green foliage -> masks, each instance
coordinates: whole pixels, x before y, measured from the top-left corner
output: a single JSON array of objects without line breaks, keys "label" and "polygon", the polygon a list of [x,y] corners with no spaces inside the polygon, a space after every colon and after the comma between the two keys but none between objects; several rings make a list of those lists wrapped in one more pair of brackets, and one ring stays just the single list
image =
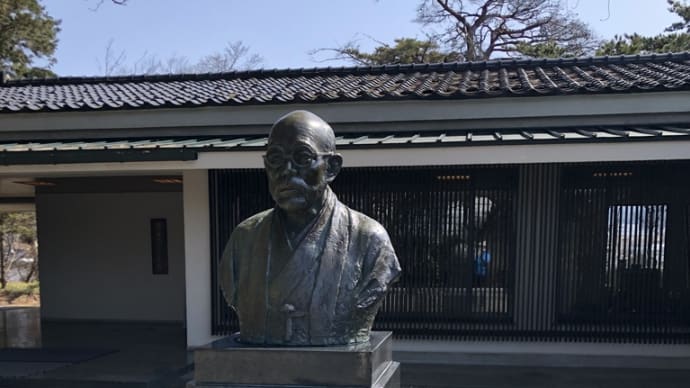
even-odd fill
[{"label": "green foliage", "polygon": [[8,301],[11,303],[16,299],[22,296],[35,296],[40,295],[40,285],[38,281],[33,281],[29,282],[8,282],[5,288],[0,291],[0,296],[4,297]]},{"label": "green foliage", "polygon": [[681,22],[677,22],[666,28],[666,32],[672,32],[684,30],[690,34],[690,6],[685,1],[671,0],[666,0],[669,5],[668,10],[676,14],[683,19]]},{"label": "green foliage", "polygon": [[0,234],[5,236],[10,235],[16,236],[22,243],[29,244],[33,244],[36,239],[36,220],[34,212],[9,212],[5,213],[0,213]]},{"label": "green foliage", "polygon": [[668,10],[674,13],[680,17],[683,21],[674,23],[665,29],[666,33],[660,34],[653,36],[643,36],[636,33],[620,36],[616,36],[612,39],[603,43],[596,52],[597,55],[626,55],[656,53],[680,52],[690,50],[690,6],[683,1],[673,0],[667,0],[669,6]]},{"label": "green foliage", "polygon": [[50,70],[50,69],[38,67],[31,67],[22,74],[20,78],[48,78],[57,77],[57,74]]},{"label": "green foliage", "polygon": [[439,46],[436,42],[429,40],[419,40],[411,38],[400,38],[395,40],[395,46],[383,45],[376,47],[372,53],[361,52],[358,47],[353,44],[349,44],[342,48],[339,54],[343,57],[362,65],[406,64],[409,63],[430,63],[453,62],[458,60],[458,54],[453,52],[445,52],[440,50]]},{"label": "green foliage", "polygon": [[40,292],[39,281],[32,281],[30,282],[8,282],[5,291],[12,294],[17,295],[30,295],[39,294]]},{"label": "green foliage", "polygon": [[573,57],[581,54],[578,53],[569,52],[568,48],[564,47],[556,42],[551,41],[545,43],[533,44],[521,43],[516,46],[516,51],[522,55],[527,57],[538,58],[550,58]]},{"label": "green foliage", "polygon": [[616,36],[611,40],[604,43],[596,52],[597,55],[631,55],[636,54],[659,53],[680,52],[690,50],[690,34],[686,33],[674,33],[672,34],[661,34],[651,37],[647,37],[636,34],[628,34],[621,36]]},{"label": "green foliage", "polygon": [[36,0],[1,0],[0,5],[0,69],[12,78],[20,78],[31,76],[52,74],[47,68],[34,66],[35,60],[45,60],[49,66],[56,61],[53,56],[57,45],[57,35],[60,21],[53,18],[47,14],[44,7]]},{"label": "green foliage", "polygon": [[5,288],[7,281],[7,274],[13,268],[18,257],[19,245],[20,243],[29,245],[29,253],[33,256],[34,260],[29,273],[25,276],[25,280],[30,280],[35,274],[37,270],[37,246],[36,223],[35,212],[4,212],[0,214],[0,288]]}]

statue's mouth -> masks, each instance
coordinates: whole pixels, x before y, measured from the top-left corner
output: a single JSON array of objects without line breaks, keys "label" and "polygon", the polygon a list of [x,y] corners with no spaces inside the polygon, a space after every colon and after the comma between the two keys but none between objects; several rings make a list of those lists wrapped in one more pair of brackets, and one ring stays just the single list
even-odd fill
[{"label": "statue's mouth", "polygon": [[298,188],[291,186],[283,186],[278,188],[277,192],[282,196],[292,196],[300,193],[300,191]]}]

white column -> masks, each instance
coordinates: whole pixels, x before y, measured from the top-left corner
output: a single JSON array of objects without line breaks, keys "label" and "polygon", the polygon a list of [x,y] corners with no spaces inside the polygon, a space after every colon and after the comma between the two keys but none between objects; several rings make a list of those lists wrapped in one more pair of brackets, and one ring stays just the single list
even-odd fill
[{"label": "white column", "polygon": [[185,278],[187,347],[192,348],[206,344],[217,338],[211,335],[211,288],[210,284],[211,274],[210,241],[209,197],[208,186],[208,170],[185,170],[183,175],[184,230],[185,246]]}]

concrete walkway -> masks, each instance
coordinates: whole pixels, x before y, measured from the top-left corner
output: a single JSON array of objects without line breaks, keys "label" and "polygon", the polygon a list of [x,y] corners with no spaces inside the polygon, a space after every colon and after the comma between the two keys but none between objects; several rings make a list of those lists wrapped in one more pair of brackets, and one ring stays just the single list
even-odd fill
[{"label": "concrete walkway", "polygon": [[0,361],[0,387],[160,387],[185,386],[179,378],[191,370],[192,363],[186,348],[185,331],[181,324],[158,324],[47,322],[37,325],[32,323],[19,330],[17,326],[41,320],[37,309],[27,309],[23,311],[0,309],[0,322],[8,322],[4,327],[14,333],[21,333],[21,342],[8,334],[4,347],[9,348],[25,347],[63,350],[67,351],[84,349],[95,350],[98,355],[94,358],[75,362],[59,359],[37,362]]},{"label": "concrete walkway", "polygon": [[682,370],[634,369],[590,368],[478,366],[414,364],[402,364],[402,381],[404,386],[408,388],[438,388],[443,387],[466,388],[686,388],[690,386],[690,371]]},{"label": "concrete walkway", "polygon": [[[688,347],[677,347],[673,353],[660,348],[648,347],[657,351],[645,364],[644,347],[629,347],[630,358],[620,358],[599,344],[583,345],[581,350],[563,354],[555,344],[550,353],[535,345],[512,346],[513,352],[505,351],[507,344],[445,344],[434,341],[409,343],[401,341],[393,357],[402,362],[402,385],[407,388],[433,388],[450,387],[465,388],[647,388],[690,388],[690,368],[685,357]],[[110,324],[65,322],[40,324],[38,309],[0,309],[0,348],[15,348],[20,347],[62,349],[102,349],[105,353],[92,359],[76,362],[0,362],[0,387],[45,388],[90,388],[160,387],[183,388],[192,375],[191,355],[186,351],[184,330],[181,325],[163,324]],[[670,361],[657,357],[664,354],[671,354]],[[586,356],[593,351],[602,353],[596,357]]]},{"label": "concrete walkway", "polygon": [[402,382],[410,387],[525,388],[624,388],[682,388],[690,387],[690,345],[649,345],[606,343],[512,342],[478,342],[410,341],[398,340],[394,345],[394,358],[402,363]]}]

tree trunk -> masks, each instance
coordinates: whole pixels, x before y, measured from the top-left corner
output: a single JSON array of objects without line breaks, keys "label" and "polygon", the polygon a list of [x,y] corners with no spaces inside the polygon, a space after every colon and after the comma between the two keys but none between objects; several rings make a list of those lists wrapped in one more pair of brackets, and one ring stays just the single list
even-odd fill
[{"label": "tree trunk", "polygon": [[466,47],[465,60],[468,61],[475,61],[478,59],[477,56],[477,52],[476,43],[473,35],[470,35],[470,33],[468,33],[465,39],[466,39]]},{"label": "tree trunk", "polygon": [[31,281],[37,271],[38,265],[38,255],[37,242],[34,240],[32,244],[32,249],[33,261],[31,265],[30,269],[27,275],[25,277],[23,281],[27,283]]}]

